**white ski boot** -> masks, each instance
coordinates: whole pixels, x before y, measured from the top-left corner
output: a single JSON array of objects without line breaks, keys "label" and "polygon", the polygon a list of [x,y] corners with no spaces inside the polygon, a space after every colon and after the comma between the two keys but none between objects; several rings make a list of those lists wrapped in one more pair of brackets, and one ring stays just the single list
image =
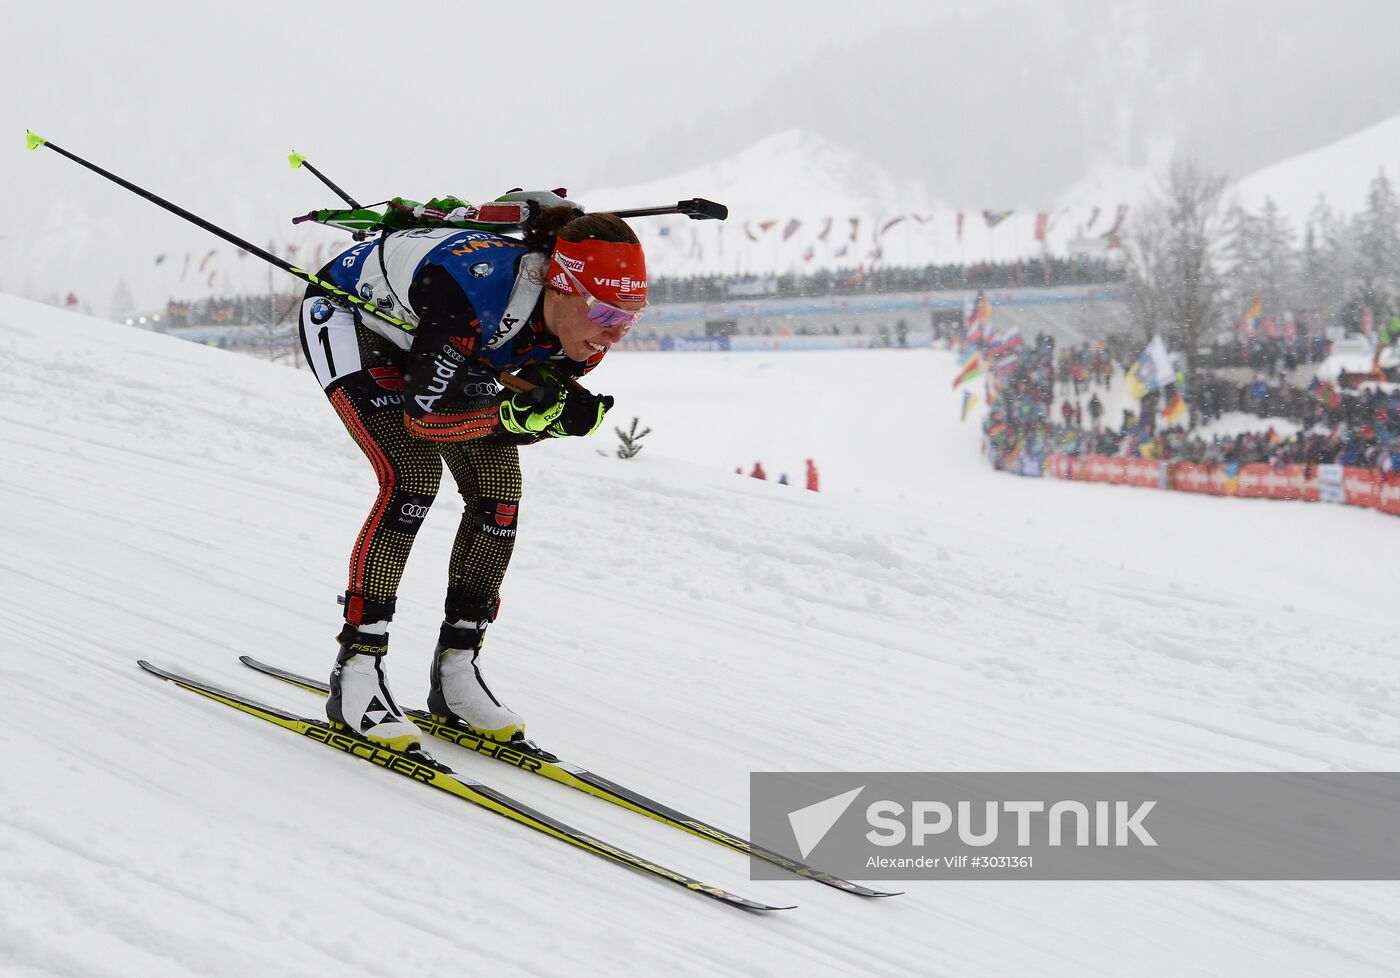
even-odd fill
[{"label": "white ski boot", "polygon": [[443,624],[433,659],[428,706],[434,716],[448,722],[455,721],[481,736],[499,742],[523,741],[525,726],[523,719],[500,702],[486,684],[480,670],[480,647],[486,622],[459,621],[454,624]]},{"label": "white ski boot", "polygon": [[356,627],[347,623],[339,636],[341,648],[329,681],[330,695],[327,704],[327,716],[333,725],[339,725],[371,742],[399,751],[422,748],[422,734],[419,728],[400,710],[388,688],[383,666],[384,657],[387,651],[387,622]]}]

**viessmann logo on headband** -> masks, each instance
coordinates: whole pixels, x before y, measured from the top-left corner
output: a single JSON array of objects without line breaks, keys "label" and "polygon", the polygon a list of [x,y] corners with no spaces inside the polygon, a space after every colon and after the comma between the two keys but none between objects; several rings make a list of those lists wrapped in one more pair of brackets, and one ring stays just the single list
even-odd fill
[{"label": "viessmann logo on headband", "polygon": [[[553,282],[558,271],[565,269],[574,274],[596,299],[609,303],[637,303],[646,301],[647,283],[645,257],[640,244],[601,241],[593,239],[577,242],[558,239],[547,277]],[[574,292],[573,287],[563,291]]]},{"label": "viessmann logo on headband", "polygon": [[591,280],[594,286],[614,289],[622,293],[640,293],[645,294],[647,287],[646,280],[637,281],[627,277],[619,278],[601,278],[594,276]]}]

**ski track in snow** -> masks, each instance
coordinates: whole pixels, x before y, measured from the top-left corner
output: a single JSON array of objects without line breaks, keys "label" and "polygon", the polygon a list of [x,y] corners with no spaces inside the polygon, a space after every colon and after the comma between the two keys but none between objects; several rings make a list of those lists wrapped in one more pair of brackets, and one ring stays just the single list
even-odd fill
[{"label": "ski track in snow", "polygon": [[[319,677],[332,662],[345,557],[373,494],[372,476],[308,374],[0,297],[0,538],[9,650],[0,662],[11,739],[0,784],[0,974],[20,977],[286,974],[400,975],[422,969],[536,975],[1389,975],[1400,952],[1400,883],[908,883],[900,899],[864,902],[805,882],[750,882],[741,856],[444,744],[435,751],[456,768],[615,844],[742,894],[800,909],[766,917],[740,914],[601,861],[451,798],[416,788],[140,673],[141,656],[315,716],[321,699],[250,672],[235,661],[246,652]],[[636,460],[613,459],[610,434],[527,449],[523,530],[487,654],[493,685],[530,719],[533,734],[566,757],[742,835],[750,770],[1396,770],[1400,744],[1391,542],[1400,525],[1372,512],[1016,479],[985,468],[974,423],[958,424],[952,355],[925,350],[767,355],[612,355],[593,382],[618,396],[617,424],[639,415],[653,430]],[[453,526],[461,507],[447,481],[420,536],[402,590],[389,670],[400,699],[422,699]],[[807,456],[822,468],[823,494],[735,476],[757,459],[798,482]]]}]

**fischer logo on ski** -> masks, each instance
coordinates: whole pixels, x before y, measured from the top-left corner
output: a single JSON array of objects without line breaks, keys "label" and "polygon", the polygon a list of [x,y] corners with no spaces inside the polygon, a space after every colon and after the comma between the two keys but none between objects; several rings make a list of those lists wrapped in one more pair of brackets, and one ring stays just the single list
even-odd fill
[{"label": "fischer logo on ski", "polygon": [[330,727],[328,723],[289,713],[253,700],[236,693],[138,660],[140,668],[177,686],[340,751],[447,793],[597,856],[685,888],[734,907],[757,911],[792,909],[754,901],[690,877],[591,836],[475,780],[457,775],[425,752],[397,752]]},{"label": "fischer logo on ski", "polygon": [[[507,744],[489,740],[459,726],[444,722],[421,710],[407,710],[406,715],[425,732],[495,760],[501,761],[697,836],[745,855],[774,864],[801,878],[809,879],[851,894],[868,897],[887,897],[901,894],[878,890],[845,880],[794,859],[758,846],[607,779],[575,764],[570,764],[526,741]],[[249,656],[242,656],[239,661],[255,670],[300,688],[325,695],[330,691],[326,683],[259,661]]]}]

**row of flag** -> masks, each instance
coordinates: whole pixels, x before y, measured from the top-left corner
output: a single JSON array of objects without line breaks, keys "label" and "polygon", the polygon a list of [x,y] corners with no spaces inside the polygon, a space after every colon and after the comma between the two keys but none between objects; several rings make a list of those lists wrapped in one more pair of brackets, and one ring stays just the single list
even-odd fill
[{"label": "row of flag", "polygon": [[[989,368],[993,373],[988,379],[989,399],[999,375],[1016,362],[1007,355],[1021,346],[1023,341],[1019,328],[1014,326],[1004,333],[998,334],[991,322],[991,304],[984,292],[979,292],[976,297],[965,300],[964,311],[964,336],[970,346],[952,386],[955,388],[982,375]],[[963,416],[964,421],[977,400],[970,391],[964,391]]]},{"label": "row of flag", "polygon": [[[1277,317],[1265,317],[1262,297],[1256,296],[1245,311],[1239,322],[1238,331],[1242,339],[1265,337],[1273,339],[1284,339],[1292,343],[1298,336],[1298,326],[1291,311],[1286,311],[1281,322]],[[1372,311],[1368,308],[1363,310],[1363,331],[1370,334],[1372,325]]]},{"label": "row of flag", "polygon": [[[784,222],[775,219],[745,222],[742,229],[750,242],[758,242],[777,229],[781,241],[788,241],[800,231],[804,220],[793,217]],[[857,243],[860,239],[863,219],[859,217],[848,217],[842,231],[835,217],[826,217],[813,241],[828,243],[834,228],[838,230],[837,239],[848,245]],[[924,226],[934,219],[934,215],[910,212],[872,223],[869,238],[877,247],[882,237],[892,229],[907,220]],[[1043,242],[1067,209],[1056,212],[1035,212],[1033,235],[1036,241]],[[1118,204],[1113,224],[1100,233],[1100,237],[1113,240],[1118,237],[1129,210],[1129,204]],[[1015,213],[1014,209],[980,211],[987,229],[994,229]],[[955,217],[956,238],[959,242],[963,238],[967,212],[958,211]],[[1102,212],[1102,208],[1095,206],[1083,229],[1085,233],[1092,231]],[[661,235],[667,235],[670,228],[662,228]]]},{"label": "row of flag", "polygon": [[[998,337],[990,324],[990,304],[980,292],[968,311],[966,337],[971,345],[952,384],[954,389],[984,374],[990,368],[992,373],[987,380],[989,401],[994,400],[1000,377],[1016,363],[1015,359],[1005,355],[1023,344],[1019,329],[1015,327]],[[1172,363],[1166,344],[1160,336],[1155,336],[1125,373],[1129,394],[1138,401],[1154,391],[1161,390],[1165,396],[1162,411],[1169,424],[1176,424],[1185,413],[1185,379]],[[965,389],[961,414],[964,423],[976,402],[976,395]]]}]

